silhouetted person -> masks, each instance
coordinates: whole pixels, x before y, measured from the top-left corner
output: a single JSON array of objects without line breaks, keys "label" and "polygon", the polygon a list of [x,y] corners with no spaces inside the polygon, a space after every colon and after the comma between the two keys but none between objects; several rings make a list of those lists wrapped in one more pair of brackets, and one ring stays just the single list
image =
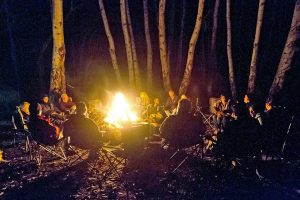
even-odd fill
[{"label": "silhouetted person", "polygon": [[30,103],[28,102],[24,102],[20,104],[20,105],[16,107],[16,109],[13,114],[13,124],[15,129],[26,130],[28,129],[28,124],[30,115],[29,106],[30,108]]},{"label": "silhouetted person", "polygon": [[169,96],[168,97],[164,108],[165,110],[166,115],[169,116],[175,114],[179,98],[178,97],[173,90],[170,90],[168,93]]},{"label": "silhouetted person", "polygon": [[87,108],[85,103],[81,102],[76,104],[76,114],[72,115],[69,117],[68,121],[65,122],[64,127],[64,137],[70,137],[70,144],[83,149],[88,149],[92,150],[90,153],[93,157],[97,150],[101,147],[102,137],[102,136],[96,124],[90,119],[86,116],[87,114]]},{"label": "silhouetted person", "polygon": [[53,145],[57,143],[58,142],[61,135],[60,129],[49,121],[49,120],[43,118],[41,114],[41,110],[38,110],[36,104],[32,104],[30,107],[30,111],[31,115],[30,116],[29,131],[30,131],[33,138],[35,140],[43,144],[49,145]]},{"label": "silhouetted person", "polygon": [[248,115],[247,110],[245,105],[240,104],[236,106],[236,111],[237,119],[228,123],[228,126],[225,128],[223,133],[219,135],[217,145],[216,143],[215,149],[216,155],[219,156],[223,155],[228,158],[239,157],[252,156],[257,154],[262,149],[261,142],[262,144],[261,137],[261,127],[258,122],[258,121]]},{"label": "silhouetted person", "polygon": [[201,140],[201,135],[205,133],[205,128],[201,120],[194,116],[191,112],[191,105],[190,101],[186,99],[182,99],[178,104],[177,112],[175,115],[171,115],[165,119],[161,125],[160,129],[161,136],[166,139],[171,146],[182,147],[186,147],[191,146],[200,142]]}]

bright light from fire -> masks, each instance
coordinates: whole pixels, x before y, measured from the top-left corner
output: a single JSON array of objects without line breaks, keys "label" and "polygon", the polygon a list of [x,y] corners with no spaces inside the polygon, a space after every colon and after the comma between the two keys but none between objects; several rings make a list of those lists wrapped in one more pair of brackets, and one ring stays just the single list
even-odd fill
[{"label": "bright light from fire", "polygon": [[137,121],[137,115],[133,112],[131,110],[129,105],[126,101],[125,96],[121,93],[117,93],[114,97],[112,104],[110,108],[104,121],[115,126],[119,128],[121,128],[124,123],[133,122]]}]

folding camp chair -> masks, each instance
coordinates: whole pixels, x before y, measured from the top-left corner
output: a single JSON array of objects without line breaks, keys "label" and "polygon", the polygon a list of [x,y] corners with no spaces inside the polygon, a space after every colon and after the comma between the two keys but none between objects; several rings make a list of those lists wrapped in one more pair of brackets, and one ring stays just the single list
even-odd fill
[{"label": "folding camp chair", "polygon": [[30,138],[30,134],[28,130],[27,125],[26,125],[22,115],[19,113],[21,112],[18,107],[18,113],[20,114],[20,118],[23,126],[22,127],[18,127],[16,123],[16,121],[14,115],[12,115],[12,119],[13,131],[14,136],[13,139],[13,143],[15,147],[16,145],[16,140],[18,137],[25,138],[25,142],[24,149],[27,154],[29,152],[31,156],[31,147]]},{"label": "folding camp chair", "polygon": [[65,138],[61,138],[54,144],[50,144],[42,143],[41,141],[33,140],[32,139],[31,146],[31,155],[32,159],[36,160],[39,167],[42,163],[43,153],[46,153],[51,156],[54,157],[62,159],[66,161],[67,159],[67,158],[64,151],[62,146],[64,139]]},{"label": "folding camp chair", "polygon": [[199,140],[189,144],[183,145],[174,144],[165,142],[163,145],[164,146],[169,145],[169,148],[173,150],[174,150],[174,152],[170,158],[168,159],[167,164],[169,164],[171,160],[175,158],[175,156],[181,153],[182,153],[185,155],[183,159],[171,170],[171,173],[175,173],[188,159],[194,156],[195,157],[200,157],[201,159],[204,157],[204,153],[203,148],[204,148],[203,144],[203,138],[199,138]]},{"label": "folding camp chair", "polygon": [[126,160],[122,158],[117,157],[113,152],[115,150],[120,148],[115,147],[111,147],[102,145],[99,148],[98,157],[95,159],[89,160],[87,156],[90,152],[90,148],[81,144],[76,144],[72,143],[72,142],[69,137],[68,137],[67,141],[70,152],[71,152],[75,155],[75,159],[71,160],[70,156],[69,158],[68,156],[68,166],[72,166],[79,161],[84,161],[90,166],[92,170],[94,170],[98,171],[97,166],[97,162],[92,162],[101,159],[103,163],[107,163],[108,167],[105,171],[101,171],[103,179],[105,179],[110,175],[113,173],[117,174],[118,177],[121,177],[121,174],[119,172],[120,166],[123,166],[126,162]]}]

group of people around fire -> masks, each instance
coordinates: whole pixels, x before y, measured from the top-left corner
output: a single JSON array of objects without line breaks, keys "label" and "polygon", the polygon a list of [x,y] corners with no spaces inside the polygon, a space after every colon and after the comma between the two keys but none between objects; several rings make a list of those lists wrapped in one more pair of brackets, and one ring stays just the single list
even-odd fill
[{"label": "group of people around fire", "polygon": [[[90,155],[94,156],[96,151],[101,147],[102,136],[97,125],[87,115],[87,105],[83,102],[76,103],[66,94],[61,94],[56,101],[50,102],[48,95],[42,95],[40,101],[34,103],[24,102],[17,108],[13,115],[14,125],[16,129],[24,129],[30,131],[34,139],[49,145],[59,142],[61,138],[69,138],[64,140],[67,153],[70,144],[87,149],[91,149]],[[267,144],[268,137],[272,137],[272,143],[277,143],[280,145],[281,137],[270,132],[279,132],[273,124],[274,119],[273,108],[271,102],[265,103],[265,110],[260,110],[251,94],[245,95],[243,103],[239,103],[232,101],[222,94],[218,100],[213,104],[213,120],[214,134],[216,137],[212,140],[216,143],[214,149],[217,155],[226,155],[230,157],[245,154],[252,154],[262,150],[269,150]],[[161,102],[159,98],[155,97],[152,102],[146,92],[141,92],[136,102],[136,107],[142,120],[147,122],[158,129],[160,136],[176,146],[188,146],[193,143],[201,141],[206,132],[206,128],[201,117],[196,115],[196,110],[198,105],[194,105],[187,96],[183,95],[179,98],[174,91],[170,90],[164,106]]]}]

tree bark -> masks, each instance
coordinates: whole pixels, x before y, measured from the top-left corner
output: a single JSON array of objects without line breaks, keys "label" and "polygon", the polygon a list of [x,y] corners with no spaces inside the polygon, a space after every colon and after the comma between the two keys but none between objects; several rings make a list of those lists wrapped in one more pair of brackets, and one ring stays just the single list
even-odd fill
[{"label": "tree bark", "polygon": [[63,25],[63,0],[53,0],[52,3],[53,14],[52,15],[52,19],[53,27],[52,25],[53,41],[53,45],[52,66],[50,82],[50,93],[54,92],[56,90],[61,93],[66,93],[65,66],[64,68],[65,54],[64,34]]},{"label": "tree bark", "polygon": [[162,70],[162,74],[164,86],[164,89],[167,91],[171,89],[170,76],[170,71],[169,66],[167,60],[166,38],[165,31],[165,10],[166,0],[160,0],[159,3],[159,39],[160,57]]},{"label": "tree bark", "polygon": [[170,20],[168,24],[169,25],[168,32],[167,50],[167,55],[168,65],[170,69],[172,69],[172,65],[170,59],[171,55],[172,57],[172,52],[174,40],[174,33],[175,13],[175,1],[170,1],[171,5],[170,12]]},{"label": "tree bark", "polygon": [[226,3],[226,14],[227,32],[227,52],[229,71],[229,78],[231,90],[233,100],[235,101],[237,100],[237,96],[235,80],[233,64],[232,54],[232,50],[231,45],[232,45],[231,38],[231,28],[230,11],[230,0],[227,0]]},{"label": "tree bark", "polygon": [[271,101],[274,95],[278,93],[282,88],[286,77],[286,72],[291,69],[294,56],[299,50],[299,46],[295,46],[297,41],[299,44],[300,38],[300,0],[297,0],[296,2],[294,11],[292,21],[289,32],[281,58],[279,63],[278,68],[268,95],[268,101]]},{"label": "tree bark", "polygon": [[216,39],[218,24],[218,14],[219,10],[220,0],[216,0],[214,5],[213,20],[212,34],[210,50],[210,60],[211,70],[210,74],[208,78],[209,79],[208,86],[208,95],[211,96],[216,85],[216,79],[218,71],[218,66],[216,51]]},{"label": "tree bark", "polygon": [[182,0],[182,9],[180,26],[180,30],[179,41],[177,57],[178,57],[177,61],[176,72],[176,82],[179,82],[179,80],[181,76],[181,71],[183,59],[183,54],[182,56],[183,48],[183,44],[184,30],[186,10],[186,0]]},{"label": "tree bark", "polygon": [[126,16],[126,0],[120,0],[121,19],[122,24],[122,28],[125,42],[125,46],[126,50],[128,67],[129,75],[129,85],[131,89],[135,88],[134,70],[133,63],[133,58],[132,53],[131,44],[128,27]]},{"label": "tree bark", "polygon": [[98,0],[100,11],[104,27],[106,35],[108,40],[109,46],[109,51],[112,62],[113,70],[114,68],[115,75],[119,83],[119,85],[122,81],[121,75],[120,73],[119,66],[117,60],[116,52],[114,40],[109,26],[107,17],[105,9],[103,2],[103,0]]},{"label": "tree bark", "polygon": [[213,20],[212,36],[211,45],[211,52],[215,52],[216,46],[216,38],[218,23],[218,13],[220,2],[220,0],[216,0],[215,3],[214,7]]},{"label": "tree bark", "polygon": [[254,93],[255,90],[256,78],[257,59],[259,42],[260,38],[261,29],[263,20],[264,9],[265,3],[266,0],[260,0],[259,5],[257,20],[255,37],[253,45],[253,50],[250,68],[249,78],[248,85],[248,93]]},{"label": "tree bark", "polygon": [[131,45],[132,54],[133,62],[134,72],[135,76],[136,84],[137,89],[141,89],[141,79],[139,66],[138,61],[136,48],[134,36],[131,20],[130,12],[129,7],[128,0],[126,0],[126,10],[127,22],[129,30]]},{"label": "tree bark", "polygon": [[148,0],[143,0],[144,18],[144,22],[145,34],[147,49],[147,85],[149,90],[153,89],[152,88],[153,80],[153,72],[152,68],[153,56],[151,40],[150,33],[149,22],[148,5]]},{"label": "tree bark", "polygon": [[179,94],[180,96],[186,93],[187,90],[190,83],[191,78],[191,74],[193,66],[194,54],[196,45],[199,35],[201,27],[202,21],[203,12],[204,4],[205,0],[199,0],[198,6],[198,10],[197,15],[195,26],[189,43],[189,47],[187,61],[185,70],[184,74],[179,90]]}]

